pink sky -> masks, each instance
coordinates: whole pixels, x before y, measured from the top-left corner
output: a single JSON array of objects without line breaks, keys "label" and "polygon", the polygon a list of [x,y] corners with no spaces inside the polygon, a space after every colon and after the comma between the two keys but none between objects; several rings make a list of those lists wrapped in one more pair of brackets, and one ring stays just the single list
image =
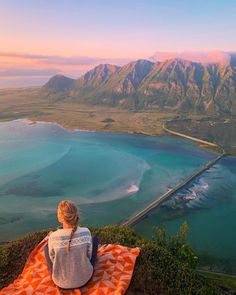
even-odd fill
[{"label": "pink sky", "polygon": [[102,63],[107,63],[123,65],[134,59],[124,58],[107,58],[97,57],[75,56],[70,56],[48,55],[27,53],[5,52],[0,52],[0,87],[13,87],[37,85],[41,85],[54,75],[58,74],[62,74],[73,78],[77,78],[95,66]]},{"label": "pink sky", "polygon": [[235,29],[236,25],[236,0],[219,1],[205,0],[192,1],[186,0],[121,0],[117,1],[105,0],[77,0],[73,1],[63,0],[7,0],[0,2],[0,87],[40,85],[46,82],[52,75],[60,73],[73,77],[77,77],[98,64],[107,63],[122,65],[132,60],[148,58],[152,56],[157,52],[165,52],[166,56],[170,56],[172,52],[178,52],[226,51],[236,51]]},{"label": "pink sky", "polygon": [[[0,52],[0,88],[5,87],[15,87],[41,85],[45,83],[51,76],[58,74],[62,74],[73,78],[77,78],[97,65],[103,63],[107,63],[119,65],[123,65],[129,62],[138,59],[136,58],[109,58],[80,56],[71,56],[49,55],[27,53],[5,52]],[[154,62],[159,61],[163,61],[167,59],[179,58],[204,63],[220,63],[224,65],[229,63],[230,57],[228,53],[220,51],[204,51],[166,52],[157,51],[157,52],[149,56],[143,57]]]}]

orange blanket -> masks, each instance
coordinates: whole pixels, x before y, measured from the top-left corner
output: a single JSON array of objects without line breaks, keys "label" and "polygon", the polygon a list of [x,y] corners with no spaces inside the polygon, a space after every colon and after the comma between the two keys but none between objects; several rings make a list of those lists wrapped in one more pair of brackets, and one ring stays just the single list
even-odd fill
[{"label": "orange blanket", "polygon": [[[139,254],[139,248],[132,248],[109,244],[102,246],[98,249],[97,261],[95,267],[94,275],[87,285],[79,290],[79,289],[65,291],[61,294],[72,295],[88,295],[92,294],[97,295],[116,295],[125,294],[131,280],[136,259]],[[28,295],[35,294],[39,295],[60,294],[59,290],[56,287],[51,279],[44,255],[43,247],[47,241],[43,240],[31,253],[29,256],[23,271],[14,282],[0,291],[0,295],[9,295],[13,294],[18,295]]]}]

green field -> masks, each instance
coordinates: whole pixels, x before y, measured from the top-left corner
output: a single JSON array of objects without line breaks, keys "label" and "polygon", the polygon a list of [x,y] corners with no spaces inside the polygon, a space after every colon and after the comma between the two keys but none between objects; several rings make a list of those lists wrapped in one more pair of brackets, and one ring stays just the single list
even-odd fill
[{"label": "green field", "polygon": [[0,121],[19,119],[20,118],[27,118],[33,121],[39,121],[56,122],[66,128],[75,128],[89,130],[95,130],[115,132],[142,133],[149,135],[159,135],[163,133],[162,126],[164,121],[175,117],[175,113],[155,112],[132,112],[128,110],[97,106],[83,105],[71,100],[67,101],[52,101],[44,97],[40,97],[39,88],[23,88],[19,89],[4,89],[0,90]]},{"label": "green field", "polygon": [[[82,104],[70,98],[61,99],[53,97],[46,97],[38,86],[29,88],[9,89],[0,89],[0,121],[6,121],[23,118],[27,118],[33,121],[55,122],[66,128],[112,132],[140,133],[148,135],[160,135],[165,133],[162,127],[164,122],[168,121],[168,127],[175,131],[201,139],[216,143],[221,146],[224,147],[225,151],[234,155],[236,154],[236,138],[233,133],[236,127],[236,119],[231,117],[230,118],[214,117],[210,118],[199,114],[179,114],[175,112],[168,112],[155,110],[151,111],[141,111],[135,112],[131,110],[114,107],[109,107],[98,105]],[[207,147],[202,144],[201,147]]]}]

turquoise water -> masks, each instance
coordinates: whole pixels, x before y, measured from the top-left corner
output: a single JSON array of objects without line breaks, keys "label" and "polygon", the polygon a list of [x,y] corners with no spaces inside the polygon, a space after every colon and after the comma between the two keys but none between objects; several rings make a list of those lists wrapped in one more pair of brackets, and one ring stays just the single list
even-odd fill
[{"label": "turquoise water", "polygon": [[236,237],[235,228],[236,230],[236,158],[232,157],[226,157],[221,160],[214,166],[205,172],[186,187],[178,192],[156,210],[146,219],[142,221],[135,227],[138,231],[150,237],[152,234],[149,229],[154,226],[159,226],[165,228],[170,235],[176,233],[183,222],[187,221],[189,225],[189,229],[188,240],[199,255],[201,267],[211,270],[229,273],[236,273],[236,253],[235,249]]},{"label": "turquoise water", "polygon": [[[188,176],[208,161],[216,156],[214,153],[200,149],[187,140],[168,136],[156,137],[122,134],[115,134],[96,132],[72,131],[66,130],[53,123],[43,123],[31,124],[26,119],[0,123],[0,241],[12,240],[28,232],[57,226],[56,213],[56,206],[61,199],[72,199],[79,205],[82,223],[97,225],[120,223]],[[149,217],[135,227],[145,235],[152,235],[152,226],[163,226],[171,233],[176,231],[183,220],[188,220],[190,225],[189,240],[201,255],[205,264],[218,268],[222,264],[227,271],[234,271],[236,255],[232,249],[236,238],[233,230],[235,226],[235,217],[236,162],[235,158],[226,158],[203,174],[186,188],[177,194]]]}]

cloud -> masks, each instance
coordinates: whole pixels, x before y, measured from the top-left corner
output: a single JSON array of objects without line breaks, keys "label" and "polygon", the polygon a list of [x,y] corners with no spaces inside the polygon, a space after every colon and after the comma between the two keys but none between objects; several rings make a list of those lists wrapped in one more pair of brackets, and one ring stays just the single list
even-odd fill
[{"label": "cloud", "polygon": [[14,77],[33,76],[37,77],[48,76],[46,77],[51,76],[56,74],[60,71],[57,69],[49,69],[51,68],[46,69],[42,69],[26,68],[9,68],[11,69],[0,70],[0,77]]},{"label": "cloud", "polygon": [[188,60],[195,62],[206,63],[204,64],[213,63],[229,64],[231,58],[231,54],[227,52],[219,51],[191,51],[187,52],[156,52],[150,59],[154,61],[164,61],[168,59],[172,59],[177,58]]},{"label": "cloud", "polygon": [[49,78],[49,77],[44,76],[36,77],[23,76],[21,77],[1,77],[0,80],[0,88],[10,88],[36,86],[41,86],[47,82]]},{"label": "cloud", "polygon": [[113,58],[115,59],[109,58],[90,57],[84,56],[71,56],[71,57],[52,55],[44,55],[36,54],[24,53],[4,52],[0,52],[0,57],[15,58],[36,61],[41,64],[50,65],[48,64],[55,65],[67,65],[71,66],[86,65],[95,65],[99,63],[107,63],[124,64],[130,61],[132,60],[128,58],[125,59],[119,58]]},{"label": "cloud", "polygon": [[119,65],[123,65],[133,60],[130,59],[108,58],[77,56],[68,57],[68,56],[49,55],[25,53],[9,52],[0,52],[0,88],[9,86],[12,87],[26,86],[43,84],[47,79],[56,74],[62,74],[76,79],[99,64],[104,63]]}]

